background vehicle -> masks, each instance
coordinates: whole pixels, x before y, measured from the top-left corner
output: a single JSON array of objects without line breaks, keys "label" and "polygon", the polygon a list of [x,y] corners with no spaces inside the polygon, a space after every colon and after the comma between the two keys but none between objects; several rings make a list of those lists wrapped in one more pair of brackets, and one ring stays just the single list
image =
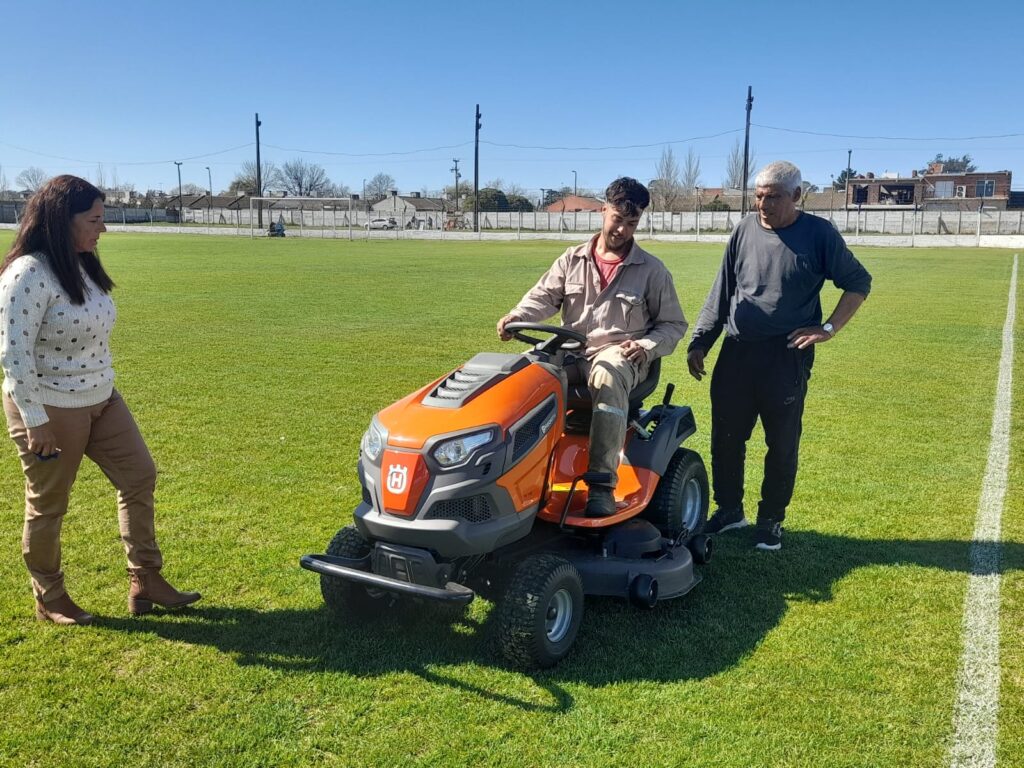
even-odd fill
[{"label": "background vehicle", "polygon": [[368,223],[368,229],[381,229],[388,230],[397,228],[397,222],[395,218],[391,217],[389,218],[377,218],[371,219]]}]

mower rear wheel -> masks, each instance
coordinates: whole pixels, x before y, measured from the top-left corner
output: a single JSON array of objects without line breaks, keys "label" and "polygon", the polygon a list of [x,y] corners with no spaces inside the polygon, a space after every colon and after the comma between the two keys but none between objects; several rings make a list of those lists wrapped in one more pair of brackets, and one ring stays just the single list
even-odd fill
[{"label": "mower rear wheel", "polygon": [[[378,615],[392,607],[397,600],[397,596],[382,590],[371,589],[335,576],[320,574],[321,592],[327,607],[336,617],[342,619],[350,617],[367,618]],[[339,530],[329,544],[326,551],[328,555],[352,558],[363,558],[370,552],[371,544],[358,530],[353,524]]]},{"label": "mower rear wheel", "polygon": [[694,451],[678,447],[673,455],[649,505],[642,516],[651,522],[667,537],[688,540],[701,531],[707,520],[709,505],[709,487],[707,473],[701,457]]},{"label": "mower rear wheel", "polygon": [[550,668],[567,655],[575,640],[583,616],[583,591],[582,580],[576,568],[568,561],[556,555],[541,554],[528,557],[516,569],[500,603],[498,619],[499,644],[503,655],[511,663],[522,668]]}]

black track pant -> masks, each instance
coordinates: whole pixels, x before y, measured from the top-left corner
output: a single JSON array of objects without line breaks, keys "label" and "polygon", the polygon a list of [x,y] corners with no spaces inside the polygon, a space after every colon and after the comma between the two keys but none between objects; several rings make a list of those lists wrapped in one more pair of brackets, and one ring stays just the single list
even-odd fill
[{"label": "black track pant", "polygon": [[785,337],[758,342],[741,342],[726,336],[713,372],[711,384],[712,421],[711,447],[714,496],[718,507],[724,509],[742,508],[744,492],[744,469],[746,446],[758,417],[762,422],[767,449],[758,515],[758,519],[782,520],[793,493],[798,464],[798,454],[804,404],[814,353],[813,346],[805,350],[789,349]]}]

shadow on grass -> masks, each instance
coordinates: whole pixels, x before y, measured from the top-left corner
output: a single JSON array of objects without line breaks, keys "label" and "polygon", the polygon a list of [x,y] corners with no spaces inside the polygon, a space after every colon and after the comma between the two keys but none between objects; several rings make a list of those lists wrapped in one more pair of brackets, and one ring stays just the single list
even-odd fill
[{"label": "shadow on grass", "polygon": [[[99,618],[101,627],[128,632],[153,634],[169,640],[213,646],[235,657],[239,664],[309,672],[343,671],[360,677],[408,671],[433,684],[447,686],[527,710],[568,711],[575,703],[560,683],[581,683],[594,686],[633,680],[670,681],[705,678],[729,669],[750,653],[783,618],[791,601],[830,601],[835,583],[862,566],[915,566],[951,572],[1005,572],[1024,568],[1024,545],[1013,542],[977,548],[972,558],[969,541],[865,540],[798,531],[786,533],[784,551],[776,553],[755,552],[744,533],[720,537],[715,559],[702,568],[703,582],[687,596],[661,604],[651,611],[633,608],[621,600],[590,599],[574,651],[556,668],[529,677],[551,696],[551,704],[538,704],[461,679],[461,672],[441,673],[439,667],[469,664],[503,668],[490,623],[495,611],[444,615],[440,609],[389,616],[370,623],[338,622],[324,609],[262,611],[227,607],[203,607],[175,614],[131,619]],[[471,670],[465,678],[480,677]]]}]

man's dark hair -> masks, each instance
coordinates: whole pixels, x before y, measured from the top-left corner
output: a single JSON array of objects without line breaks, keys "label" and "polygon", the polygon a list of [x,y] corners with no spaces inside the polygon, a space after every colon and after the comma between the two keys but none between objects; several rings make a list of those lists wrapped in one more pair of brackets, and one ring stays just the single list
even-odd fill
[{"label": "man's dark hair", "polygon": [[639,215],[650,205],[650,194],[647,188],[633,177],[621,177],[610,183],[605,192],[605,202],[629,216]]}]

